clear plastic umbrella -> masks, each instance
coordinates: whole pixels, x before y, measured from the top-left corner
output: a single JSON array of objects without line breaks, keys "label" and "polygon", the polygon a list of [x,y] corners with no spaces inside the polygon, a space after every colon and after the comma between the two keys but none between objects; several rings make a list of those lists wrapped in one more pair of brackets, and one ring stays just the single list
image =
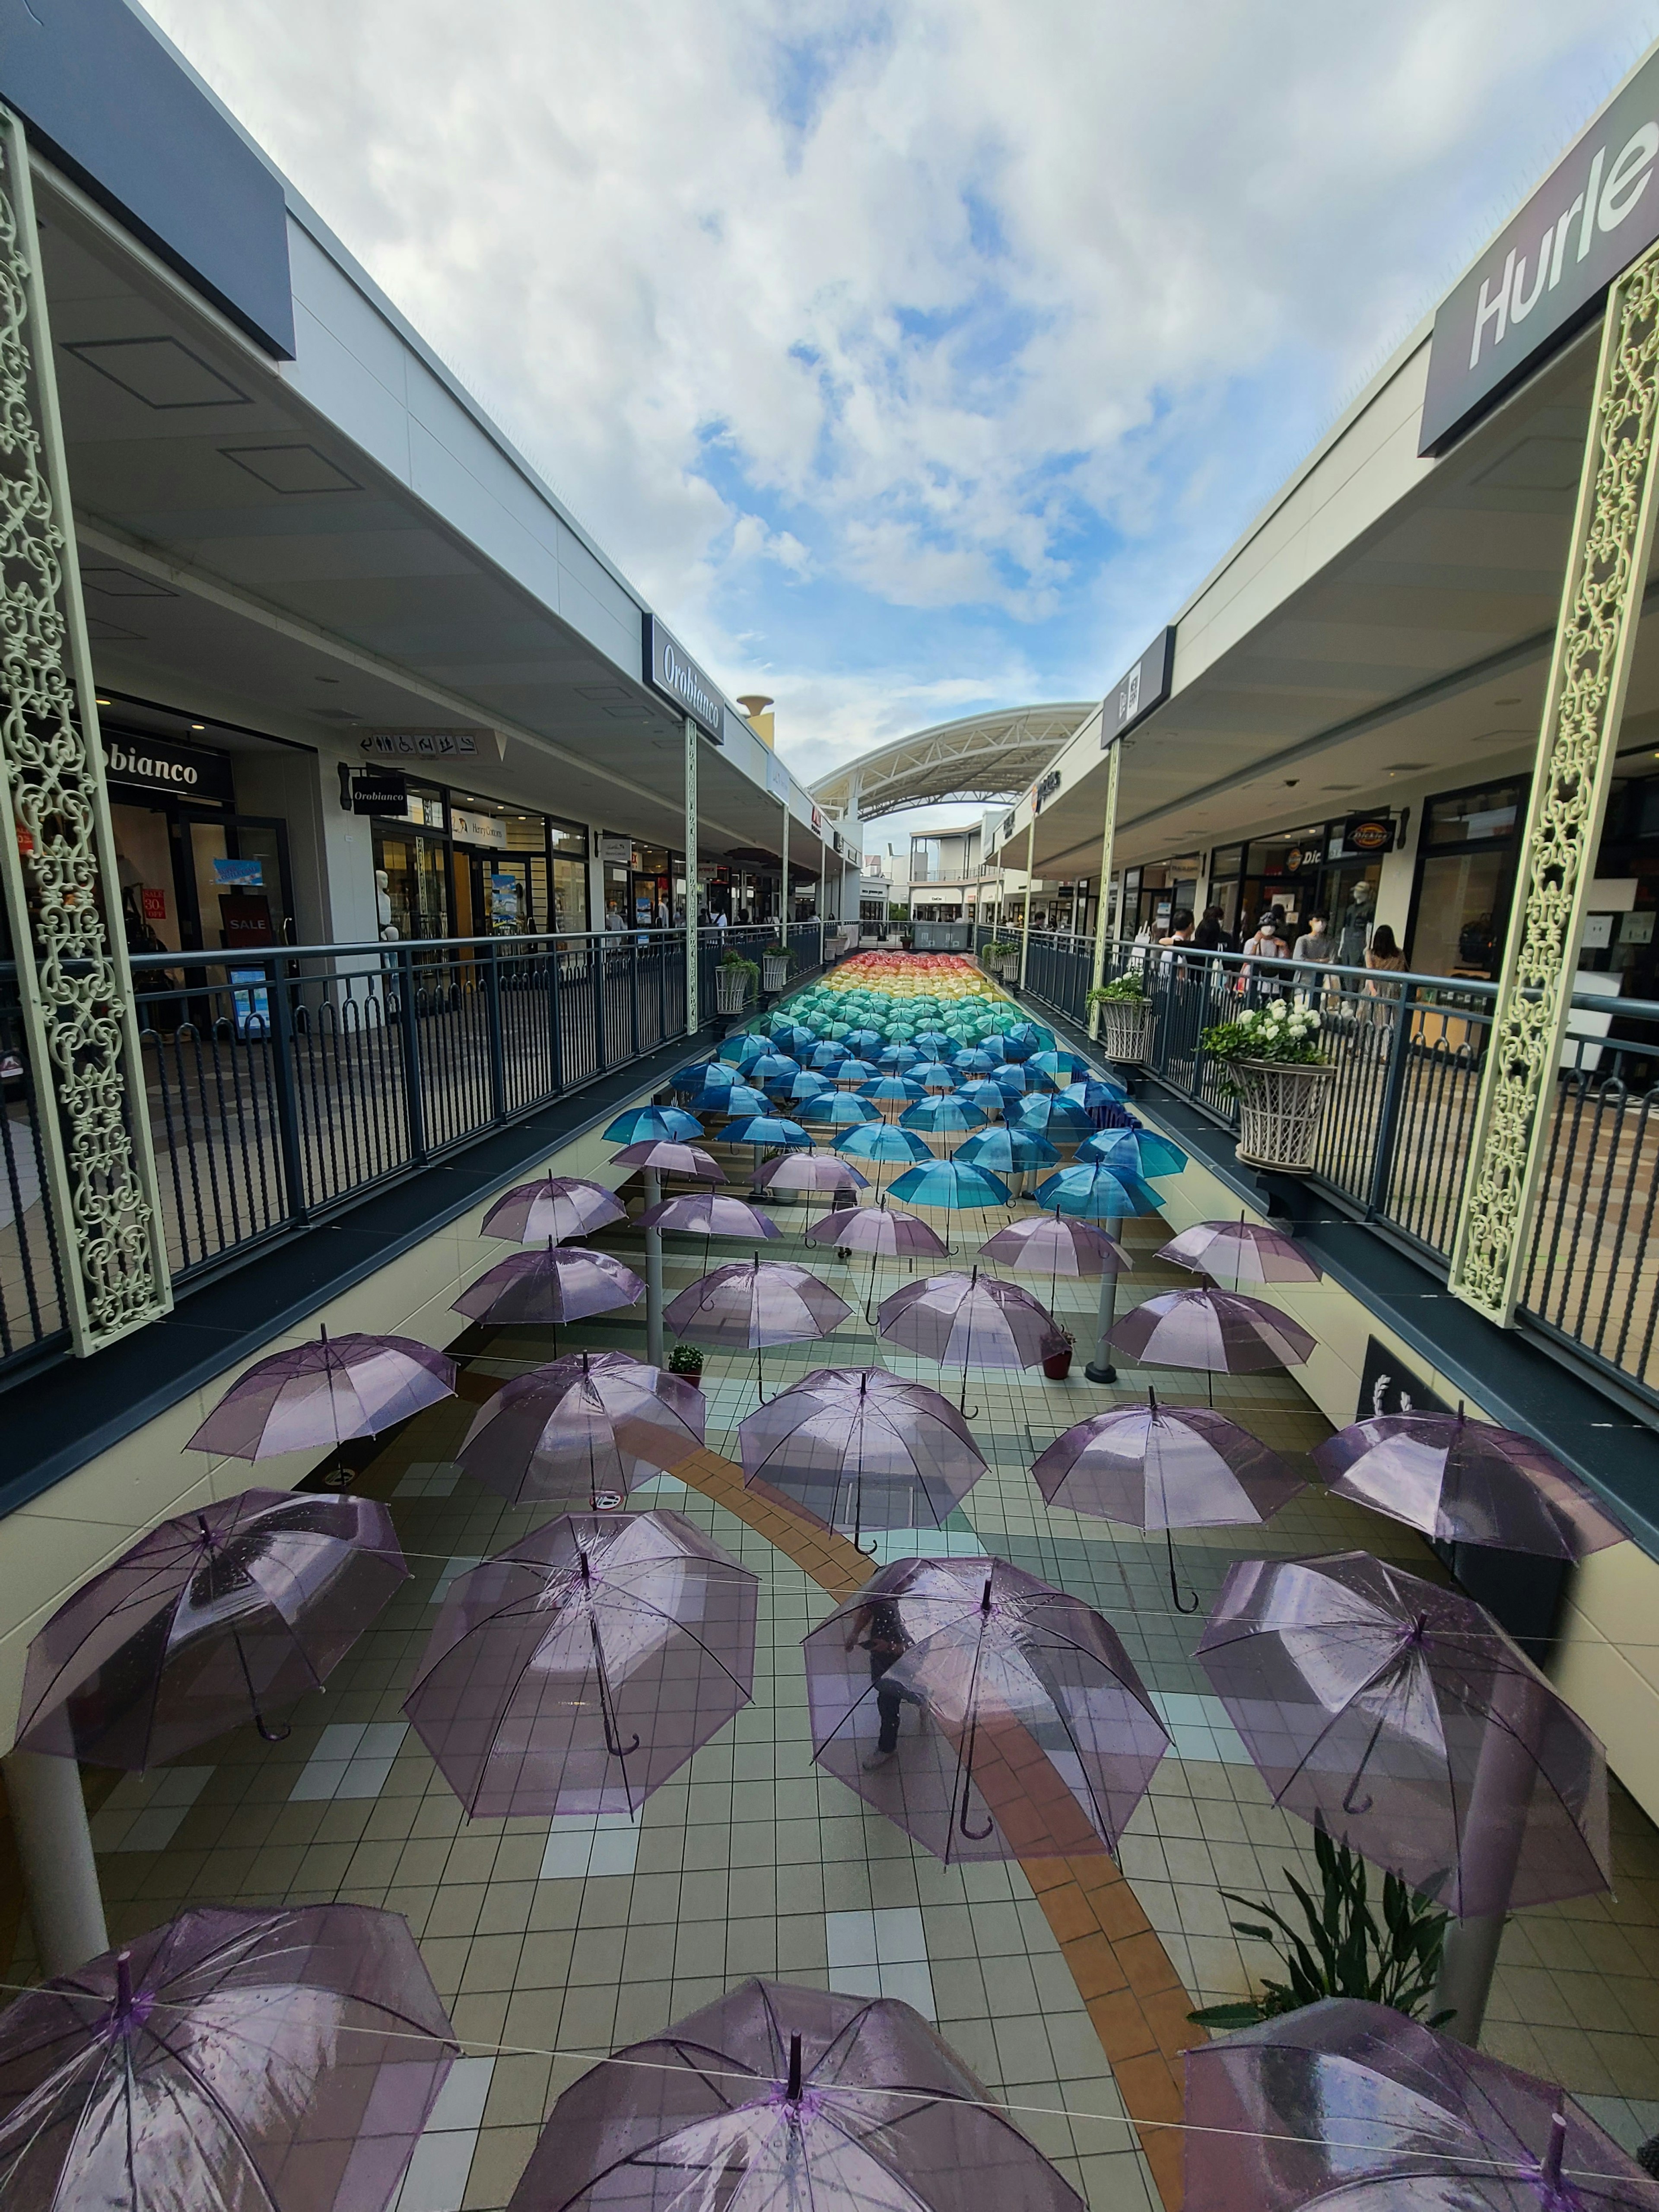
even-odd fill
[{"label": "clear plastic umbrella", "polygon": [[763,1262],[757,1255],[750,1263],[732,1263],[714,1270],[681,1292],[666,1310],[665,1319],[679,1337],[718,1349],[753,1351],[756,1354],[757,1389],[763,1395],[763,1358],[765,1347],[827,1336],[851,1315],[853,1308],[810,1269],[790,1262]]},{"label": "clear plastic umbrella", "polygon": [[679,1514],[657,1511],[623,1516],[563,1516],[453,1583],[403,1709],[471,1817],[631,1814],[751,1698],[758,1580]]},{"label": "clear plastic umbrella", "polygon": [[356,1904],[329,1904],[283,1911],[198,1907],[10,2002],[0,2018],[0,2200],[10,2208],[81,2212],[382,2212],[396,2192],[458,2051],[451,2025],[403,1916]]},{"label": "clear plastic umbrella", "polygon": [[1329,1998],[1192,2048],[1186,2054],[1184,2212],[1297,2212],[1299,2207],[1343,2207],[1346,2212],[1659,2212],[1659,2186],[1558,2087],[1450,2040],[1390,2006]]},{"label": "clear plastic umbrella", "polygon": [[454,1458],[470,1476],[515,1504],[553,1501],[568,1510],[618,1504],[633,1484],[666,1468],[703,1443],[706,1401],[694,1383],[617,1351],[582,1351],[511,1379],[480,1409]]},{"label": "clear plastic umbrella", "polygon": [[636,1225],[645,1230],[702,1236],[704,1242],[703,1267],[709,1266],[713,1237],[744,1238],[750,1242],[775,1240],[782,1234],[777,1224],[745,1200],[731,1194],[710,1191],[676,1196],[647,1207],[638,1218]]},{"label": "clear plastic umbrella", "polygon": [[675,1141],[652,1139],[628,1146],[612,1156],[612,1164],[646,1170],[662,1175],[676,1175],[692,1181],[721,1183],[726,1180],[726,1174],[711,1155],[699,1146]]},{"label": "clear plastic umbrella", "polygon": [[947,1273],[902,1285],[881,1304],[878,1316],[878,1334],[941,1365],[963,1368],[960,1403],[964,1412],[968,1371],[972,1366],[1008,1370],[1032,1367],[1067,1350],[1070,1340],[1045,1309],[1024,1288],[981,1273],[975,1265],[969,1273]]},{"label": "clear plastic umbrella", "polygon": [[750,1981],[585,2075],[559,2098],[509,2204],[508,2212],[593,2212],[604,2205],[638,2212],[1085,2212],[1081,2198],[1003,2115],[987,2090],[919,2014],[905,2003]]},{"label": "clear plastic umbrella", "polygon": [[268,1741],[288,1735],[268,1716],[319,1686],[410,1575],[386,1505],[356,1497],[252,1489],[161,1522],[70,1596],[29,1645],[17,1736],[24,1748],[136,1771],[170,1760],[252,1718]]},{"label": "clear plastic umbrella", "polygon": [[1000,1230],[979,1248],[981,1255],[1019,1271],[1050,1273],[1052,1282],[1059,1278],[1080,1279],[1130,1271],[1133,1265],[1124,1246],[1091,1223],[1055,1213],[1020,1216]]},{"label": "clear plastic umbrella", "polygon": [[1307,1331],[1269,1304],[1239,1293],[1205,1288],[1158,1294],[1143,1301],[1115,1323],[1110,1340],[1115,1348],[1135,1361],[1217,1373],[1259,1373],[1302,1364],[1311,1354],[1317,1340]]},{"label": "clear plastic umbrella", "polygon": [[646,1294],[645,1282],[610,1254],[577,1247],[550,1246],[545,1250],[516,1254],[481,1274],[452,1304],[452,1310],[480,1322],[499,1325],[523,1323],[560,1325],[635,1304]]},{"label": "clear plastic umbrella", "polygon": [[1285,1233],[1242,1219],[1236,1221],[1211,1221],[1194,1224],[1160,1248],[1157,1256],[1236,1289],[1277,1283],[1319,1281],[1322,1271],[1295,1241]]},{"label": "clear plastic umbrella", "polygon": [[[945,1862],[1079,1856],[1112,1850],[1169,1744],[1166,1733],[1115,1631],[1085,1603],[999,1559],[908,1559],[886,1566],[804,1641],[815,1759]],[[919,1709],[917,1727],[900,1732],[904,1705]]]},{"label": "clear plastic umbrella", "polygon": [[513,1188],[495,1201],[483,1219],[480,1233],[526,1245],[540,1245],[584,1237],[597,1229],[626,1218],[626,1209],[606,1187],[587,1179],[550,1176]]},{"label": "clear plastic umbrella", "polygon": [[448,1356],[410,1338],[352,1334],[331,1338],[324,1328],[319,1338],[272,1354],[246,1370],[189,1439],[185,1449],[256,1461],[296,1450],[337,1448],[345,1441],[374,1436],[454,1392],[455,1367]]},{"label": "clear plastic umbrella", "polygon": [[[884,1206],[844,1207],[822,1216],[805,1233],[811,1241],[832,1245],[843,1251],[869,1252],[872,1255],[871,1297],[880,1260],[884,1257],[944,1257],[949,1249],[933,1229],[916,1216]],[[866,1319],[870,1317],[870,1301],[867,1297],[865,1308]]]},{"label": "clear plastic umbrella", "polygon": [[817,1370],[750,1414],[739,1427],[742,1462],[748,1483],[766,1486],[830,1528],[850,1527],[854,1544],[860,1544],[864,1529],[941,1528],[987,1467],[962,1414],[937,1392],[876,1367]]}]

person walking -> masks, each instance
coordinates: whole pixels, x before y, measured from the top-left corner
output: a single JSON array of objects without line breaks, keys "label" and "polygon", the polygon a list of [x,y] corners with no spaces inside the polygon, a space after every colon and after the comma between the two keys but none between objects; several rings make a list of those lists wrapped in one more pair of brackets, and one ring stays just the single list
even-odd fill
[{"label": "person walking", "polygon": [[1290,949],[1284,937],[1284,916],[1281,909],[1272,906],[1261,915],[1256,928],[1242,947],[1247,963],[1241,970],[1240,987],[1242,994],[1254,984],[1256,995],[1264,999],[1274,996],[1282,976],[1279,968],[1264,964],[1258,971],[1252,963],[1285,959]]},{"label": "person walking", "polygon": [[[849,1626],[843,1647],[850,1652],[857,1644],[868,1653],[871,1679],[879,1685],[889,1669],[902,1656],[909,1644],[896,1602],[890,1599],[877,1599],[861,1607]],[[915,1692],[899,1688],[878,1686],[877,1699],[879,1729],[877,1748],[861,1762],[867,1771],[886,1765],[896,1753],[901,1710],[904,1703],[921,1704]]]},{"label": "person walking", "polygon": [[1307,930],[1297,938],[1291,956],[1297,963],[1293,979],[1296,990],[1311,999],[1317,994],[1322,980],[1317,969],[1332,963],[1334,954],[1334,941],[1328,933],[1328,917],[1321,912],[1309,915]]},{"label": "person walking", "polygon": [[1364,954],[1364,966],[1370,971],[1364,986],[1366,1020],[1377,1032],[1377,1053],[1385,1057],[1395,1018],[1391,1004],[1402,997],[1403,985],[1379,980],[1379,975],[1397,974],[1404,970],[1407,963],[1389,925],[1377,924]]}]

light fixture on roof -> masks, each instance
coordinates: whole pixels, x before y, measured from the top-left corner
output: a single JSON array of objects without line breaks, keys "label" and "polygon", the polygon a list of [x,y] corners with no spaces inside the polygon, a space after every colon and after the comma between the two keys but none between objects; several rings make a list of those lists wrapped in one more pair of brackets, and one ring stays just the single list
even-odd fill
[{"label": "light fixture on roof", "polygon": [[200,722],[191,722],[190,726],[192,732],[200,732],[204,731],[206,726]]},{"label": "light fixture on roof", "polygon": [[96,695],[95,703],[100,707],[108,707],[113,702],[108,696]]}]

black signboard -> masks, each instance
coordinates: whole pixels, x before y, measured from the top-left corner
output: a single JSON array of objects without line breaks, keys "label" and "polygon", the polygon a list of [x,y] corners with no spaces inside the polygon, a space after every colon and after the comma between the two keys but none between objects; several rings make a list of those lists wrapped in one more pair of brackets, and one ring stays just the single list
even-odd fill
[{"label": "black signboard", "polygon": [[1379,1340],[1370,1336],[1368,1344],[1355,1419],[1362,1420],[1411,1412],[1447,1413],[1455,1410],[1425,1383],[1418,1374]]},{"label": "black signboard", "polygon": [[406,777],[398,771],[377,767],[356,772],[351,783],[352,811],[355,815],[402,816],[407,812],[408,788]]},{"label": "black signboard", "polygon": [[222,753],[157,738],[132,735],[106,726],[100,731],[106,779],[109,784],[214,805],[234,805],[234,788],[229,759]]},{"label": "black signboard", "polygon": [[724,704],[717,688],[655,617],[647,612],[643,617],[643,674],[646,684],[696,721],[703,732],[719,744],[724,742]]},{"label": "black signboard", "polygon": [[1058,769],[1052,769],[1042,777],[1036,787],[1033,795],[1034,810],[1039,811],[1060,788],[1061,775]]},{"label": "black signboard", "polygon": [[1385,810],[1352,814],[1345,822],[1343,842],[1345,851],[1366,857],[1380,856],[1392,850],[1395,843],[1395,823],[1393,817]]},{"label": "black signboard", "polygon": [[1170,696],[1172,684],[1176,629],[1170,625],[1147,647],[1106,697],[1103,708],[1101,744],[1103,750],[1121,739]]}]

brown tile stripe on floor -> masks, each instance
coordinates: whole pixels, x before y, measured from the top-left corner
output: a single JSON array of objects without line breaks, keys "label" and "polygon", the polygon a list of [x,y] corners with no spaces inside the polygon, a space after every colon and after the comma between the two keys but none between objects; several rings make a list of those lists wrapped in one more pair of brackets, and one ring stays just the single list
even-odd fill
[{"label": "brown tile stripe on floor", "polygon": [[[1062,1858],[1022,1858],[1019,1863],[1048,1921],[1111,2065],[1125,2107],[1134,2122],[1167,2212],[1177,2212],[1182,2200],[1181,2121],[1182,2115],[1181,2051],[1201,2038],[1186,2017],[1194,2004],[1128,1884],[1109,1856],[1093,1854]],[[704,1448],[674,1463],[670,1472],[757,1530],[837,1600],[850,1596],[869,1577],[870,1560],[846,1538],[821,1528],[746,1487],[740,1466]]]}]

